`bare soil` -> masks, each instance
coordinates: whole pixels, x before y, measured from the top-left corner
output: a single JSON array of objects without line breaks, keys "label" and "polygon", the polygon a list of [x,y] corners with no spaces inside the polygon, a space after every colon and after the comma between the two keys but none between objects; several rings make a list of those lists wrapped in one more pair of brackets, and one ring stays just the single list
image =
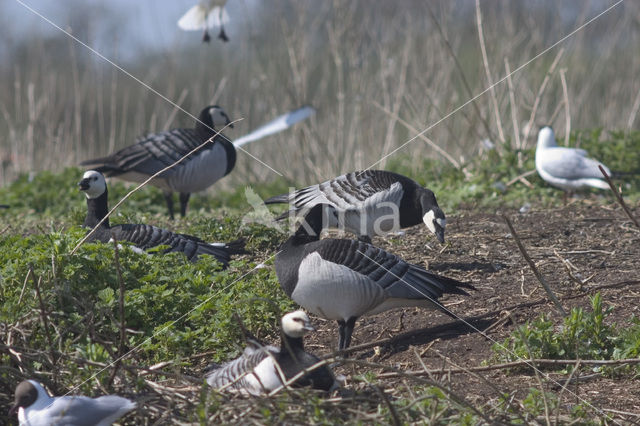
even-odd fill
[{"label": "bare soil", "polygon": [[[483,365],[483,361],[493,363],[491,345],[504,340],[514,329],[512,318],[520,325],[546,312],[560,325],[561,318],[519,250],[501,214],[508,216],[528,253],[567,311],[574,306],[590,307],[589,297],[599,291],[605,305],[615,308],[608,319],[622,325],[640,314],[640,232],[617,205],[592,205],[588,200],[580,200],[560,209],[530,211],[524,214],[514,210],[495,212],[460,211],[447,217],[447,243],[441,246],[423,226],[414,227],[401,236],[378,238],[373,242],[413,263],[420,264],[437,273],[472,283],[478,289],[467,297],[455,295],[443,298],[444,305],[474,328],[441,313],[415,308],[391,311],[358,320],[351,345],[355,348],[381,340],[382,344],[352,352],[351,357],[392,366],[404,371],[423,370],[422,362],[429,369],[471,368]],[[625,423],[640,420],[640,382],[632,377],[610,378],[594,375],[573,383],[562,394],[562,404],[587,403]],[[521,399],[538,383],[532,369],[500,369],[475,373],[451,374],[444,378],[448,386],[476,406],[495,402],[501,394],[512,394]],[[337,325],[333,322],[313,318],[320,331],[307,339],[307,348],[319,354],[332,352],[337,346]],[[543,368],[543,380],[548,391],[560,391],[568,376],[559,369]],[[355,371],[363,372],[371,368],[344,366],[337,369],[348,377]],[[387,387],[392,387],[397,379],[389,378]],[[640,218],[640,209],[635,208],[634,214]]]}]

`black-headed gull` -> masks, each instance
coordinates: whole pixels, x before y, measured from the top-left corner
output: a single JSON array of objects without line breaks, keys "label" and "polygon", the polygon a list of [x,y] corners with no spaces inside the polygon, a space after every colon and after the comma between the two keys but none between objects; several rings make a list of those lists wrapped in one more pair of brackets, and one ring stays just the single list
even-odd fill
[{"label": "black-headed gull", "polygon": [[17,385],[15,392],[15,401],[9,412],[10,416],[18,412],[19,425],[28,426],[88,426],[92,425],[101,426],[107,426],[130,411],[136,408],[136,403],[119,396],[111,395],[94,398],[82,396],[70,396],[54,397],[50,396],[41,384],[33,380],[26,380]]},{"label": "black-headed gull", "polygon": [[224,30],[224,25],[228,22],[229,18],[225,8],[226,0],[200,0],[198,4],[189,9],[178,21],[178,26],[182,29],[188,31],[203,30],[203,42],[210,42],[209,30],[220,27],[218,38],[225,42],[229,40]]},{"label": "black-headed gull", "polygon": [[587,152],[581,149],[562,147],[558,147],[556,141],[553,129],[547,125],[539,130],[535,159],[536,169],[541,178],[548,183],[564,190],[570,192],[586,187],[591,187],[609,190],[609,186],[598,167],[602,166],[608,175],[612,175],[609,169],[598,161],[587,157]]}]

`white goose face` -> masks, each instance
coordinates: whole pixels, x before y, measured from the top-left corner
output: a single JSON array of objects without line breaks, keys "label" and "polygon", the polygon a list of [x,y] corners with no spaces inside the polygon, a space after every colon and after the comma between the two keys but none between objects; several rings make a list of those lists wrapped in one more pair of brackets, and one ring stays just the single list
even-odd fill
[{"label": "white goose face", "polygon": [[308,316],[304,311],[300,310],[285,314],[282,318],[282,329],[286,335],[295,338],[299,338],[303,337],[306,332],[315,330],[311,324],[310,320]]},{"label": "white goose face", "polygon": [[540,129],[538,135],[538,139],[537,144],[538,148],[544,148],[553,147],[557,146],[553,129],[549,126],[545,126]]},{"label": "white goose face", "polygon": [[226,126],[233,128],[233,124],[229,124],[232,122],[222,108],[218,106],[214,106],[209,109],[209,113],[211,117],[212,122],[215,128],[222,128]]},{"label": "white goose face", "polygon": [[[427,227],[432,233],[436,235],[440,243],[444,243],[444,236],[446,225],[446,220],[443,216],[441,210],[437,216],[436,213],[433,209],[426,212],[423,217],[423,221]],[[437,217],[441,215],[443,217]]]},{"label": "white goose face", "polygon": [[82,180],[78,184],[80,190],[84,192],[87,198],[92,199],[96,198],[102,195],[106,190],[106,182],[104,176],[99,172],[91,170],[84,173]]}]

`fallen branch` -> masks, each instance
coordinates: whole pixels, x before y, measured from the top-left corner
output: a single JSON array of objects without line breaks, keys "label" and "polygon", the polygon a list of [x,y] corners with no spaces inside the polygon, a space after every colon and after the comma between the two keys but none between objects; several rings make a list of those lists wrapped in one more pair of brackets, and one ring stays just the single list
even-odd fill
[{"label": "fallen branch", "polygon": [[562,316],[566,316],[566,313],[561,304],[544,278],[537,268],[535,264],[531,259],[525,249],[513,226],[507,216],[502,215],[521,253],[529,265],[532,270],[534,274],[545,290],[551,299]]},{"label": "fallen branch", "polygon": [[629,217],[636,227],[640,228],[640,224],[639,223],[625,203],[621,195],[611,180],[609,176],[602,166],[603,165],[597,165],[609,185],[611,190],[627,215]]},{"label": "fallen branch", "polygon": [[[575,359],[525,359],[525,360],[482,366],[459,368],[447,368],[424,370],[409,370],[402,373],[405,374],[422,376],[478,372],[509,369],[522,367],[533,368],[532,362],[539,366],[554,366],[575,365],[579,361]],[[634,365],[640,364],[640,358],[630,358],[632,359],[609,360],[579,360],[580,365],[609,366]],[[382,373],[377,375],[378,379],[385,378],[396,378],[405,376],[392,372],[388,373]]]}]

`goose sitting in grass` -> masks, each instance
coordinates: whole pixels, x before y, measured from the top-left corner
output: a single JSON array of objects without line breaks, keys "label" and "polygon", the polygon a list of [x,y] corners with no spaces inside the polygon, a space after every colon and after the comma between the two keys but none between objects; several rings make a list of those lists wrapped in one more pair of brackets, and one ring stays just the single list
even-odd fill
[{"label": "goose sitting in grass", "polygon": [[303,215],[312,207],[322,203],[332,205],[338,213],[338,228],[355,234],[363,241],[371,243],[371,236],[380,235],[422,223],[443,243],[446,223],[445,215],[439,207],[435,195],[431,190],[424,188],[408,177],[392,172],[380,170],[367,170],[348,173],[324,182],[266,200],[264,204],[286,203],[290,204],[290,210],[277,219],[282,219],[292,215],[298,216]]},{"label": "goose sitting in grass", "polygon": [[464,289],[475,289],[472,285],[434,274],[417,265],[409,264],[396,256],[370,244],[358,240],[328,238],[320,240],[321,231],[338,223],[338,213],[334,207],[326,204],[317,204],[309,211],[300,227],[280,248],[275,260],[276,274],[285,293],[298,304],[315,315],[338,322],[339,328],[338,350],[347,349],[356,321],[360,316],[376,314],[393,308],[414,306],[439,309],[448,315],[453,316],[437,299],[446,293],[469,295]]},{"label": "goose sitting in grass", "polygon": [[107,426],[137,407],[135,403],[123,397],[113,395],[103,396],[96,398],[91,398],[84,396],[73,396],[51,397],[40,383],[34,380],[26,380],[17,385],[15,392],[15,401],[9,412],[10,417],[17,412],[20,426],[85,425]]},{"label": "goose sitting in grass", "polygon": [[607,190],[609,186],[598,166],[602,166],[606,173],[611,176],[610,170],[598,161],[587,157],[587,152],[581,149],[562,147],[558,148],[553,129],[546,125],[539,130],[535,158],[536,171],[544,181],[565,191],[565,202],[567,194],[586,187],[592,187]]},{"label": "goose sitting in grass", "polygon": [[[254,395],[258,395],[268,393],[278,388],[304,370],[311,368],[321,361],[320,359],[304,350],[303,338],[306,333],[314,330],[306,313],[302,311],[296,311],[284,315],[281,320],[281,338],[280,347],[264,345],[251,336],[247,340],[247,346],[241,356],[215,369],[206,376],[207,383],[217,389]],[[291,386],[300,387],[309,387],[325,391],[331,391],[339,386],[330,368],[325,365],[313,369],[295,381]]]},{"label": "goose sitting in grass", "polygon": [[[226,268],[232,255],[247,253],[244,249],[244,240],[240,239],[229,243],[208,243],[194,236],[179,234],[150,225],[138,224],[126,224],[110,226],[108,217],[89,240],[107,242],[113,239],[132,243],[138,249],[145,250],[162,245],[169,246],[164,252],[182,252],[190,260],[195,262],[199,255],[207,254],[213,256]],[[82,226],[93,228],[108,214],[108,193],[105,178],[99,171],[90,170],[84,173],[82,180],[78,183],[79,189],[85,193],[87,200],[87,216]]]}]

